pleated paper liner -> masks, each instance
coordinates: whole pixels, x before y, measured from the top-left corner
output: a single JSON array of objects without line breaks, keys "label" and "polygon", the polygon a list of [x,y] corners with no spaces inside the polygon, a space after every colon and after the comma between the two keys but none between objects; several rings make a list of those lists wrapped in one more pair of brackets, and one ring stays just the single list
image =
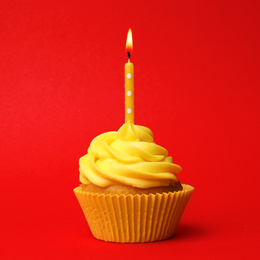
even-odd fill
[{"label": "pleated paper liner", "polygon": [[96,194],[83,191],[81,187],[74,188],[74,192],[78,200],[86,218],[89,226],[94,237],[101,240],[113,242],[128,243],[138,243],[158,241],[172,237],[174,235],[182,215],[194,189],[192,186],[183,184],[183,190],[181,191],[158,194],[140,195],[114,195]]}]

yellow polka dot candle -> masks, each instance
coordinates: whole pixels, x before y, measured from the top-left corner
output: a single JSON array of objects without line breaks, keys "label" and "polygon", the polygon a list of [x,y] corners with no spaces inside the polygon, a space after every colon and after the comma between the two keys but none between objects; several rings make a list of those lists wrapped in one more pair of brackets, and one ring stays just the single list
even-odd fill
[{"label": "yellow polka dot candle", "polygon": [[133,50],[133,46],[132,33],[131,29],[129,29],[127,37],[126,46],[126,51],[128,55],[128,61],[125,65],[125,122],[129,121],[134,124],[134,68],[133,63],[130,62],[131,54]]}]

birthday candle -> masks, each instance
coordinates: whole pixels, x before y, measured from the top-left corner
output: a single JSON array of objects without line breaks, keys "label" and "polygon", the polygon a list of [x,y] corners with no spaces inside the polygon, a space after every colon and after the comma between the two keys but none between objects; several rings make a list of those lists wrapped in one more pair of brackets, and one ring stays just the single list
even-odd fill
[{"label": "birthday candle", "polygon": [[130,28],[127,36],[126,47],[126,51],[128,55],[128,61],[125,65],[125,122],[129,121],[134,124],[134,68],[133,63],[130,62],[131,54],[133,50],[132,32]]}]

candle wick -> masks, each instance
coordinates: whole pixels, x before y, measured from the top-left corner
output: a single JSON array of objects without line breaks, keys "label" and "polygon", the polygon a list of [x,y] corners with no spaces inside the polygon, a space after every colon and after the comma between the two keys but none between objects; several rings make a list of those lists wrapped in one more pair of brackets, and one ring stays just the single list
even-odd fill
[{"label": "candle wick", "polygon": [[130,52],[127,52],[128,56],[128,62],[130,62],[130,58],[131,58]]}]

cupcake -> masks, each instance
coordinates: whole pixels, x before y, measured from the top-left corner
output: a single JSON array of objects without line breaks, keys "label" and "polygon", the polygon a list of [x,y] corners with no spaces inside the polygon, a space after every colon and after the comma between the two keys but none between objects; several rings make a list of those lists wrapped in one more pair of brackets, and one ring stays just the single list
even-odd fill
[{"label": "cupcake", "polygon": [[154,143],[152,131],[146,127],[132,124],[129,120],[117,131],[104,133],[94,138],[90,145],[87,154],[80,158],[79,163],[79,173],[80,185],[73,190],[79,202],[94,237],[98,239],[111,242],[130,243],[138,243],[158,241],[172,237],[175,233],[178,224],[194,188],[188,185],[181,184],[176,175],[182,171],[181,167],[173,162],[166,149]]}]

